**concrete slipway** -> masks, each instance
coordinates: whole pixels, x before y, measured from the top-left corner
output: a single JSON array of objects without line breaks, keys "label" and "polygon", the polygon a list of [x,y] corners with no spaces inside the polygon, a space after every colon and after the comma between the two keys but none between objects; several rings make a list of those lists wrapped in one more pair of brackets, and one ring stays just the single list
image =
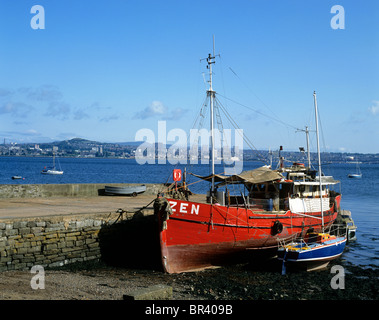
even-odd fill
[{"label": "concrete slipway", "polygon": [[[114,213],[120,208],[128,212],[134,212],[150,203],[156,196],[150,195],[140,195],[136,197],[118,196],[76,197],[63,197],[41,198],[16,198],[0,199],[0,219],[15,218],[24,218],[60,215],[93,214],[108,213]],[[151,203],[148,209],[153,209],[153,203]]]}]

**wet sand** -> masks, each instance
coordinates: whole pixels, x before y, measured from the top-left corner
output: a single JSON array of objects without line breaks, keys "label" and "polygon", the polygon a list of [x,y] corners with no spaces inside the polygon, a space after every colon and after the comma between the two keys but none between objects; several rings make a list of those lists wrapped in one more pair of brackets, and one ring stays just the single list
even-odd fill
[{"label": "wet sand", "polygon": [[9,271],[1,273],[0,294],[0,299],[15,300],[123,300],[123,295],[129,293],[136,289],[145,288],[152,285],[161,284],[172,286],[173,290],[173,300],[308,300],[378,300],[379,284],[378,280],[379,270],[374,268],[363,269],[351,265],[345,268],[344,289],[332,289],[331,282],[335,274],[330,272],[330,267],[322,271],[314,272],[293,272],[281,275],[280,266],[273,264],[265,269],[257,268],[250,264],[243,264],[180,274],[165,274],[161,270],[117,267],[112,267],[100,262],[89,262],[67,266],[63,268],[46,270],[45,277],[45,289],[33,290],[29,284],[34,275],[27,271]]}]

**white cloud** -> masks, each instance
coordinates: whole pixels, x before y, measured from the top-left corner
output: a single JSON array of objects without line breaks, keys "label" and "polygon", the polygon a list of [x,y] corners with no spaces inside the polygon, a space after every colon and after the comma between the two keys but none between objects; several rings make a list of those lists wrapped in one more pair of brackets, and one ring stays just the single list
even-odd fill
[{"label": "white cloud", "polygon": [[149,106],[149,111],[150,111],[154,114],[160,115],[164,114],[167,110],[167,109],[163,104],[162,102],[158,101],[153,101],[150,107]]},{"label": "white cloud", "polygon": [[374,99],[373,104],[372,106],[368,108],[369,112],[373,115],[375,115],[379,114],[379,101],[377,100],[375,101]]},{"label": "white cloud", "polygon": [[11,95],[12,93],[13,92],[9,90],[4,88],[0,88],[0,97],[6,97]]},{"label": "white cloud", "polygon": [[28,99],[36,101],[46,101],[48,102],[61,100],[63,96],[61,92],[58,87],[51,85],[43,85],[35,88],[33,87],[20,88],[18,91],[26,96],[27,98]]},{"label": "white cloud", "polygon": [[167,111],[167,108],[164,106],[162,102],[158,101],[153,101],[150,106],[147,107],[141,111],[136,113],[133,118],[136,119],[146,119],[151,117],[160,116],[164,115]]},{"label": "white cloud", "polygon": [[91,117],[82,109],[77,109],[74,113],[74,120],[81,120],[86,119]]},{"label": "white cloud", "polygon": [[136,113],[133,118],[134,119],[145,119],[154,117],[158,116],[162,119],[167,120],[177,120],[181,118],[188,110],[179,107],[171,110],[165,106],[162,102],[158,101],[153,101],[149,107],[147,107],[141,111]]},{"label": "white cloud", "polygon": [[170,114],[165,117],[166,120],[177,120],[181,118],[188,110],[187,109],[177,108],[173,110],[171,110]]},{"label": "white cloud", "polygon": [[22,102],[7,102],[0,106],[0,114],[10,114],[18,118],[25,118],[34,108]]},{"label": "white cloud", "polygon": [[116,114],[112,114],[114,115],[107,116],[100,119],[101,122],[108,122],[114,120],[118,120],[119,118],[120,117]]},{"label": "white cloud", "polygon": [[70,105],[64,102],[60,102],[55,101],[51,102],[50,103],[45,114],[43,115],[51,117],[55,117],[59,119],[63,120],[67,119],[68,114],[70,113],[70,109],[71,109]]},{"label": "white cloud", "polygon": [[26,131],[26,134],[29,135],[35,136],[39,136],[41,135],[37,130],[33,129],[30,129]]}]

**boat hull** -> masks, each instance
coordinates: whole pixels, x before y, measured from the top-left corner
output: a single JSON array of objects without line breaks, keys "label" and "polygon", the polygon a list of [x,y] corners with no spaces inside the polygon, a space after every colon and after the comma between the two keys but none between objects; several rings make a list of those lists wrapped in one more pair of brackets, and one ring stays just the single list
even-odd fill
[{"label": "boat hull", "polygon": [[41,174],[52,175],[62,175],[63,173],[63,171],[51,170],[45,170],[41,171]]},{"label": "boat hull", "polygon": [[349,178],[358,179],[362,178],[362,175],[360,174],[348,174],[348,176]]},{"label": "boat hull", "polygon": [[142,186],[127,186],[123,187],[111,186],[105,186],[105,193],[111,195],[130,195],[137,196],[137,194],[142,193],[146,191],[146,186],[144,185],[140,185]]},{"label": "boat hull", "polygon": [[283,260],[288,266],[309,271],[320,269],[326,267],[330,261],[335,259],[342,255],[347,241],[346,237],[341,237],[329,243],[321,244],[317,244],[312,247],[308,249],[298,250],[286,250],[285,246],[278,250],[278,259]]},{"label": "boat hull", "polygon": [[[159,221],[162,264],[165,272],[172,273],[177,273],[226,264],[232,262],[237,257],[242,257],[251,254],[251,249],[263,249],[276,248],[279,240],[288,240],[297,236],[311,227],[317,230],[321,228],[321,220],[308,216],[301,216],[293,213],[289,210],[280,213],[256,211],[242,207],[231,207],[193,202],[173,199],[158,198],[154,206]],[[324,212],[325,225],[332,224],[337,215],[334,205],[328,211]],[[320,218],[322,213],[313,215]]]}]

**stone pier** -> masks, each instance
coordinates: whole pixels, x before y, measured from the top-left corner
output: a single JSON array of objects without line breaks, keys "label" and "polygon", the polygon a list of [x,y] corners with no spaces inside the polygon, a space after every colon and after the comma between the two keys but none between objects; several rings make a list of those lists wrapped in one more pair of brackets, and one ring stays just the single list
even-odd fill
[{"label": "stone pier", "polygon": [[[105,185],[88,186],[58,185],[0,185],[0,254],[0,271],[29,269],[36,264],[45,267],[63,266],[67,264],[97,259],[101,259],[114,263],[136,263],[137,256],[144,249],[150,257],[155,254],[157,236],[153,210],[153,202],[160,185],[147,185],[147,192],[136,197],[124,196],[106,196],[99,192]],[[66,190],[61,195],[59,191]]]}]

